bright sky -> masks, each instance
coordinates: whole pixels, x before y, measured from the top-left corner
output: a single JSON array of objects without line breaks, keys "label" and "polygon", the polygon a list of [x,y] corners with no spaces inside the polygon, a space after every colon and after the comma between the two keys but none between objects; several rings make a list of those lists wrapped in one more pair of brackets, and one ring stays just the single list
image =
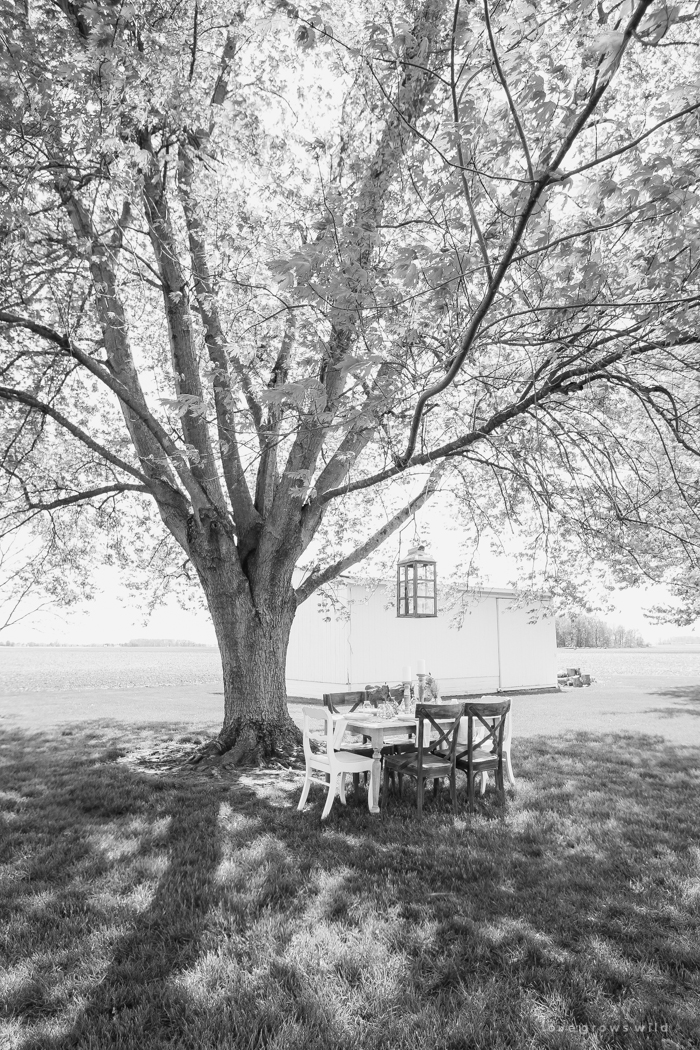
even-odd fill
[{"label": "bright sky", "polygon": [[50,611],[0,633],[0,641],[60,642],[66,644],[122,643],[135,638],[186,640],[216,645],[213,627],[205,610],[193,613],[180,609],[174,602],[159,609],[143,624],[146,616],[120,582],[118,570],[109,566],[96,572],[99,594],[93,601],[86,601],[71,609]]}]

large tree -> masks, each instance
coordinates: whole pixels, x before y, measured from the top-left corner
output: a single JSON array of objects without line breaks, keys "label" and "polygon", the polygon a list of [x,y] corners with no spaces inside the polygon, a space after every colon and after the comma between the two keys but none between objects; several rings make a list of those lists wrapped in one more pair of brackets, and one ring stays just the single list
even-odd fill
[{"label": "large tree", "polygon": [[[685,372],[695,353],[700,217],[696,198],[700,107],[697,3],[417,0],[336,4],[139,0],[3,0],[0,43],[1,375],[5,528],[42,520],[54,538],[63,529],[116,528],[123,503],[134,543],[141,543],[152,506],[199,580],[216,630],[224,671],[225,715],[217,746],[242,759],[275,753],[293,734],[285,703],[285,660],[290,629],[298,604],[373,551],[429,499],[451,471],[468,497],[492,478],[505,491],[512,476],[546,504],[544,457],[554,448],[560,477],[615,420],[653,393],[659,376]],[[568,431],[573,402],[578,426]]]}]

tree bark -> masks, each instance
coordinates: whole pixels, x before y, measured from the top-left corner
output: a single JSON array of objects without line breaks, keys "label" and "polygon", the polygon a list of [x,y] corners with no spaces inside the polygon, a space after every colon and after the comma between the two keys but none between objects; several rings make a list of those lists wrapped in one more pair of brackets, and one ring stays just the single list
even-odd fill
[{"label": "tree bark", "polygon": [[192,517],[188,528],[190,552],[204,590],[221,654],[224,688],[224,719],[220,733],[212,745],[204,749],[204,753],[227,753],[227,762],[234,765],[263,764],[275,758],[288,759],[300,744],[301,734],[288,713],[286,689],[286,661],[288,644],[297,603],[293,589],[283,581],[255,589],[255,602],[248,581],[241,577],[238,551],[231,536],[224,531],[220,520],[204,521]]}]

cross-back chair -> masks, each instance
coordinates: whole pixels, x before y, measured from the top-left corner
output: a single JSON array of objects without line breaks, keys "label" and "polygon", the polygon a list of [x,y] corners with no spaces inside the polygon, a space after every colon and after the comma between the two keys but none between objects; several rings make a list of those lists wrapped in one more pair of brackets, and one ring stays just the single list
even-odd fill
[{"label": "cross-back chair", "polygon": [[[345,778],[347,774],[372,773],[373,761],[371,756],[359,755],[349,751],[339,751],[335,746],[337,723],[343,719],[329,710],[316,706],[304,706],[302,710],[303,714],[303,745],[306,764],[306,775],[297,809],[302,810],[306,802],[312,782],[318,782],[329,788],[321,820],[326,819],[332,807],[336,793],[339,793],[341,803],[345,805]],[[311,729],[313,723],[322,724],[322,739],[325,744],[325,752],[315,753],[311,747]],[[371,807],[371,779],[368,794],[368,807]],[[314,777],[313,770],[318,771],[321,776]]]},{"label": "cross-back chair", "polygon": [[504,743],[506,723],[511,707],[511,700],[507,698],[501,701],[481,702],[466,702],[463,707],[464,717],[467,723],[466,748],[463,733],[457,749],[456,758],[456,767],[467,774],[469,810],[474,813],[475,789],[475,780],[478,775],[482,778],[482,788],[487,774],[492,771],[495,775],[496,786],[503,800],[505,796],[504,773]]},{"label": "cross-back chair", "polygon": [[456,788],[456,758],[457,738],[464,705],[460,703],[446,704],[416,704],[415,712],[417,723],[416,742],[410,751],[384,756],[383,784],[381,806],[383,813],[387,804],[389,775],[393,773],[410,776],[416,779],[416,800],[418,817],[422,816],[425,781],[432,779],[436,793],[440,779],[448,777],[454,813],[457,809]]},{"label": "cross-back chair", "polygon": [[323,700],[324,706],[334,714],[342,714],[353,712],[365,702],[366,696],[366,690],[351,691],[332,693],[323,693]]}]

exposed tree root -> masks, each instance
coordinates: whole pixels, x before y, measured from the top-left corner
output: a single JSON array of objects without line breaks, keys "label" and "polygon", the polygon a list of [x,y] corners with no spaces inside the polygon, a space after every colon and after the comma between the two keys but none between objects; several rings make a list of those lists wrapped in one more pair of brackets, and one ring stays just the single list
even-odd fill
[{"label": "exposed tree root", "polygon": [[198,748],[188,761],[192,765],[203,761],[237,767],[254,766],[261,767],[282,762],[288,765],[298,763],[302,741],[302,734],[292,720],[288,720],[278,723],[239,720],[224,726],[218,736]]}]

